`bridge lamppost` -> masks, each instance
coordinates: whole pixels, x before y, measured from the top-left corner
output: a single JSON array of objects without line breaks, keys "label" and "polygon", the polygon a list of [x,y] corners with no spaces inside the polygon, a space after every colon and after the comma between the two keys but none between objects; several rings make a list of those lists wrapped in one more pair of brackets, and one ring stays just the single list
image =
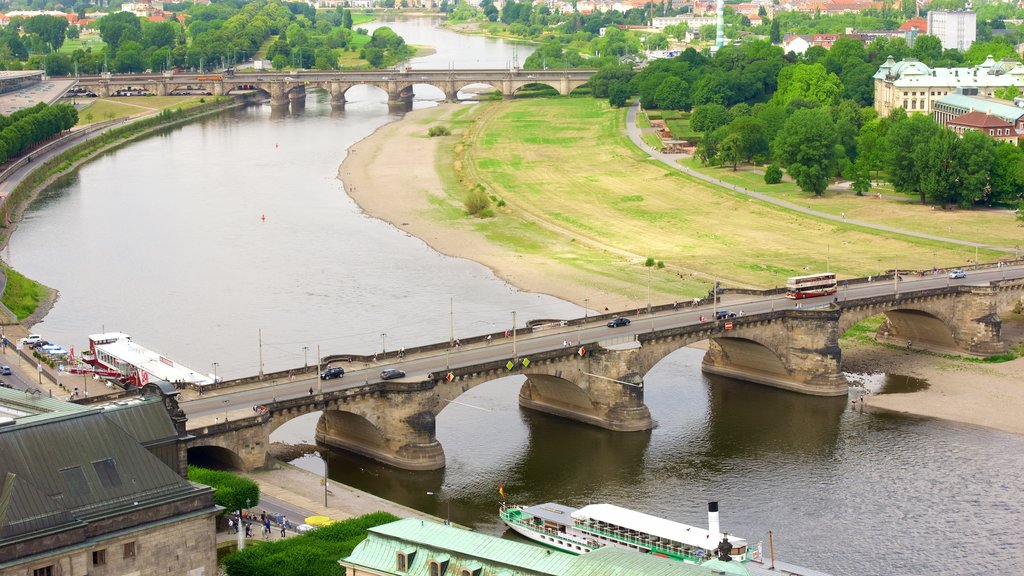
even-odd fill
[{"label": "bridge lamppost", "polygon": [[213,369],[214,383],[218,382],[217,371],[218,365],[219,367],[219,362],[213,362],[212,365]]},{"label": "bridge lamppost", "polygon": [[304,369],[308,368],[308,355],[307,355],[309,348],[308,346],[303,346],[302,348],[304,356]]},{"label": "bridge lamppost", "polygon": [[386,333],[381,333],[382,353],[382,357],[387,355],[386,354],[386,347],[385,343]]},{"label": "bridge lamppost", "polygon": [[516,312],[512,310],[512,337],[513,359],[518,357],[517,351],[516,334]]},{"label": "bridge lamppost", "polygon": [[224,404],[225,415],[224,418],[225,423],[227,423],[228,419],[228,413],[230,401],[229,399],[226,399],[221,402]]}]

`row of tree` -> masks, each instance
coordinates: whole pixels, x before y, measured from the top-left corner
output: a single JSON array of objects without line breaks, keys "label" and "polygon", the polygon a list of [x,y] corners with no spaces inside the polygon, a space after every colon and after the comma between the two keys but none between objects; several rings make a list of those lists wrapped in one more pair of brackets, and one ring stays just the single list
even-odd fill
[{"label": "row of tree", "polygon": [[44,141],[73,127],[78,121],[77,109],[67,104],[48,105],[43,102],[32,107],[20,110],[9,116],[0,115],[0,164],[11,158],[19,156]]}]

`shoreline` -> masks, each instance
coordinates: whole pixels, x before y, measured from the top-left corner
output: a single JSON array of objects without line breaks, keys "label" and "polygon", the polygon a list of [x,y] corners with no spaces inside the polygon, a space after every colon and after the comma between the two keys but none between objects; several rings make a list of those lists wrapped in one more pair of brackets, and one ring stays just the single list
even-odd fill
[{"label": "shoreline", "polygon": [[[519,255],[487,240],[472,229],[472,221],[445,221],[437,214],[438,206],[450,203],[437,169],[441,145],[463,134],[439,138],[426,138],[427,123],[446,121],[459,105],[442,104],[437,107],[412,111],[400,120],[383,125],[351,148],[337,171],[346,192],[367,216],[380,219],[419,239],[441,254],[471,260],[488,267],[497,277],[523,291],[544,293],[581,305],[589,299],[591,311],[607,306],[617,310],[635,307],[636,302],[617,295],[599,293],[583,279],[559,277],[551,273],[551,263]],[[889,373],[926,379],[930,385],[924,390],[908,393],[869,394],[862,399],[868,408],[935,418],[1024,435],[1024,422],[1017,415],[1024,413],[1024,386],[1019,375],[1024,373],[1024,358],[997,364],[983,364],[856,343],[843,350],[844,369],[848,372]],[[1024,340],[1024,319],[1005,323],[1004,339],[1013,345]],[[388,150],[405,150],[402,160]],[[386,183],[376,176],[380,174],[390,175]]]}]

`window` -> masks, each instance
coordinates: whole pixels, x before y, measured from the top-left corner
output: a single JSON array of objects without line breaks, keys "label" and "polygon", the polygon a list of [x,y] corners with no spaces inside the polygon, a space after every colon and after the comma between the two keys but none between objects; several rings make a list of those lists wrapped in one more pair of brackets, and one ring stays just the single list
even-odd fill
[{"label": "window", "polygon": [[413,555],[413,553],[409,552],[398,552],[397,555],[396,567],[398,571],[405,571],[409,570]]},{"label": "window", "polygon": [[53,565],[40,568],[33,569],[33,576],[53,576]]},{"label": "window", "polygon": [[121,480],[113,458],[108,458],[103,460],[92,462],[93,466],[96,473],[104,487],[108,488],[112,488],[121,486]]},{"label": "window", "polygon": [[123,554],[123,558],[127,559],[136,558],[136,542],[132,541],[124,544]]},{"label": "window", "polygon": [[95,566],[101,566],[106,564],[106,550],[101,550],[93,551],[92,556],[92,564]]}]

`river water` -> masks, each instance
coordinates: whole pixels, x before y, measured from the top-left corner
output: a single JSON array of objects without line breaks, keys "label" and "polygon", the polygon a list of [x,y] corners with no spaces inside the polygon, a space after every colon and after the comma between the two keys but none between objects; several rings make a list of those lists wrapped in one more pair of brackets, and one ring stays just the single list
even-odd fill
[{"label": "river water", "polygon": [[[87,334],[114,329],[199,370],[233,377],[268,370],[299,366],[317,353],[364,352],[447,339],[451,319],[459,336],[506,327],[513,309],[519,318],[575,316],[583,311],[558,299],[519,292],[476,264],[440,255],[393,227],[364,215],[345,194],[335,173],[349,146],[396,117],[388,111],[383,91],[350,91],[345,110],[332,110],[325,97],[311,93],[304,104],[285,110],[256,105],[169,130],[97,159],[46,192],[29,209],[3,256],[15,268],[61,291],[61,299],[36,331],[61,344],[83,346]],[[429,473],[400,472],[348,454],[327,454],[330,477],[395,501],[493,533],[502,532],[496,518],[499,482],[515,504],[556,500],[571,505],[608,501],[698,526],[706,526],[706,501],[720,501],[723,527],[755,544],[773,530],[778,558],[841,575],[1014,573],[1024,565],[1018,533],[1024,513],[1019,494],[1024,486],[1024,439],[1012,435],[933,420],[861,412],[842,399],[811,398],[700,373],[701,350],[684,349],[667,358],[647,376],[646,399],[658,426],[648,433],[618,434],[523,410],[515,403],[521,380],[506,378],[473,389],[440,413],[437,434],[447,453],[447,469]],[[437,54],[412,62],[413,67],[503,67],[514,58],[523,61],[531,49],[479,38],[464,38],[436,29],[428,18],[386,22],[411,43],[435,45]],[[312,441],[315,415],[282,426],[275,441]],[[320,458],[303,458],[295,463],[320,473]],[[422,90],[415,106],[430,106],[431,92]]]}]

